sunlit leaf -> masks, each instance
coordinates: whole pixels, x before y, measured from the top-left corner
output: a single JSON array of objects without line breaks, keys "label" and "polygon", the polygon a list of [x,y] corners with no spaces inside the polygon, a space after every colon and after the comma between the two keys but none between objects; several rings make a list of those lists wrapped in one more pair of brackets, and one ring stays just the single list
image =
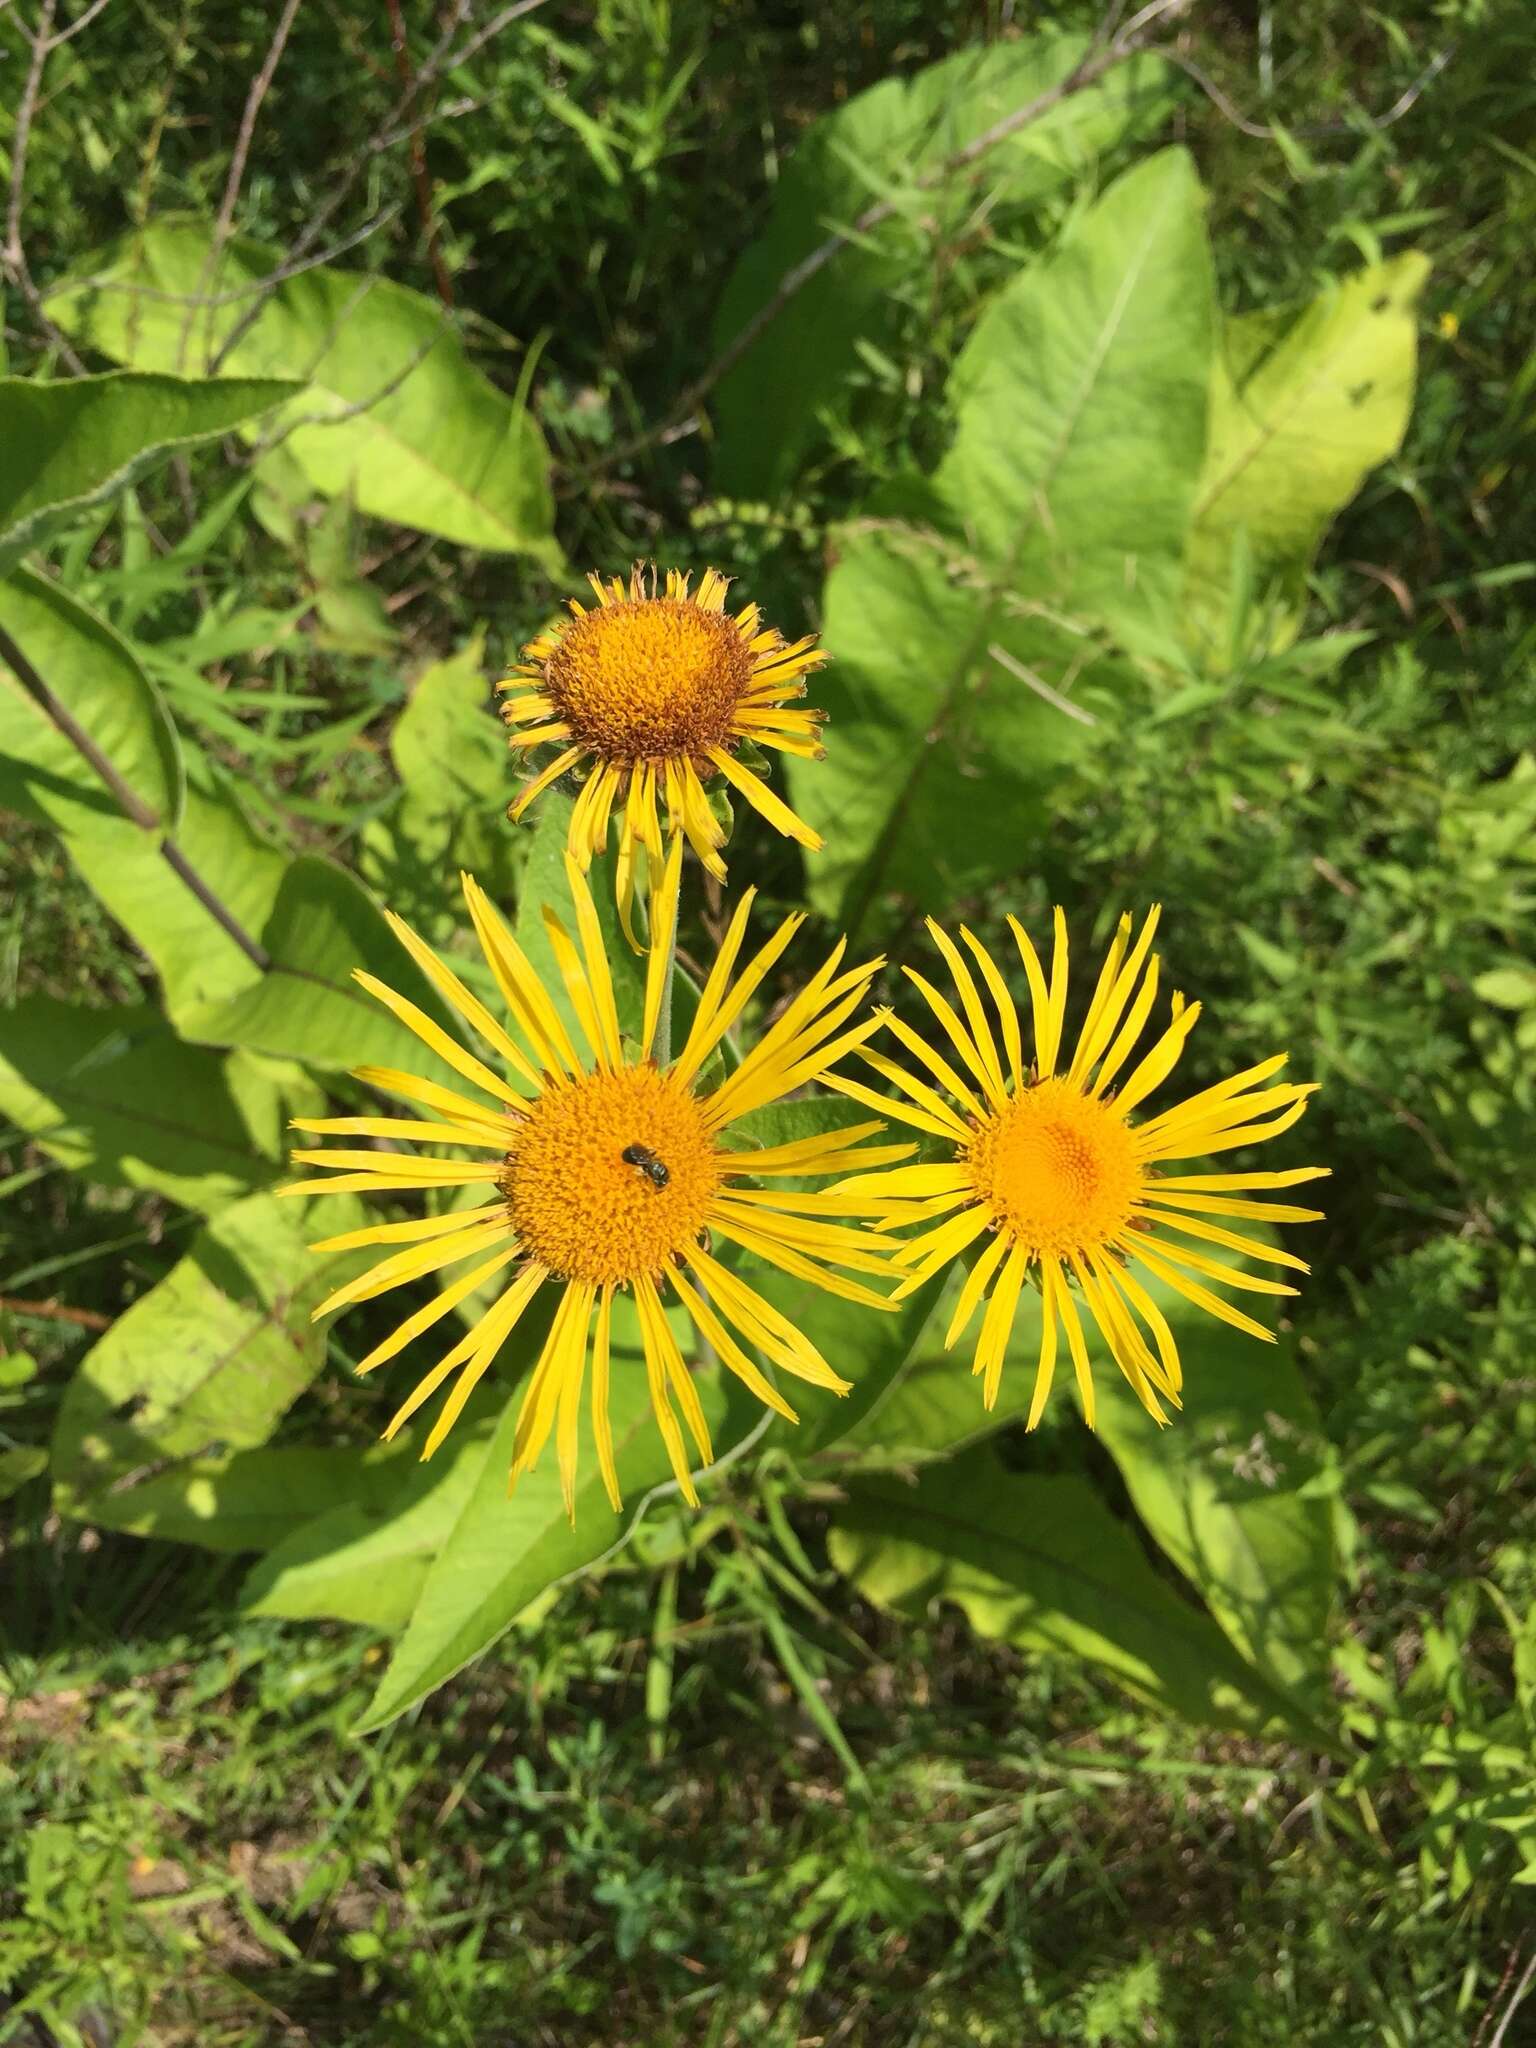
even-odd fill
[{"label": "sunlit leaf", "polygon": [[66,519],[125,490],[174,453],[223,434],[266,413],[303,387],[291,380],[232,378],[218,382],[117,371],[61,381],[0,377],[0,575]]},{"label": "sunlit leaf", "polygon": [[161,219],[83,265],[91,282],[61,287],[50,299],[50,313],[67,331],[108,356],[143,369],[200,371],[210,368],[258,302],[261,312],[218,364],[224,376],[302,379],[305,389],[263,426],[323,494],[351,496],[361,511],[483,550],[533,553],[557,567],[546,449],[531,415],[473,366],[438,303],[388,279],[316,266],[273,287],[261,303],[252,289],[279,266],[277,254],[237,236],[212,260],[211,227],[197,219]]}]

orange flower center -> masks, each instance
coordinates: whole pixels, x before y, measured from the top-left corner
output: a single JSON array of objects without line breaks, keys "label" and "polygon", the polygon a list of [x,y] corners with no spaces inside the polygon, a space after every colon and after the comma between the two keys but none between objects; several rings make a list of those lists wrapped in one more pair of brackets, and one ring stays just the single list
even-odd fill
[{"label": "orange flower center", "polygon": [[551,1085],[518,1122],[499,1182],[515,1231],[535,1260],[559,1277],[597,1283],[623,1283],[661,1271],[699,1239],[721,1178],[715,1146],[693,1094],[647,1062],[609,1073],[599,1071]]},{"label": "orange flower center", "polygon": [[751,680],[754,656],[733,619],[684,599],[654,598],[602,605],[573,620],[545,661],[545,687],[560,719],[569,725],[573,739],[610,761],[632,762],[647,758],[697,756],[730,740],[736,709]]},{"label": "orange flower center", "polygon": [[1076,1085],[1058,1077],[1019,1092],[975,1133],[964,1153],[979,1199],[993,1211],[999,1225],[1030,1251],[1057,1254],[1101,1247],[1123,1233],[1145,1182],[1130,1128],[1111,1106],[1086,1096]]}]

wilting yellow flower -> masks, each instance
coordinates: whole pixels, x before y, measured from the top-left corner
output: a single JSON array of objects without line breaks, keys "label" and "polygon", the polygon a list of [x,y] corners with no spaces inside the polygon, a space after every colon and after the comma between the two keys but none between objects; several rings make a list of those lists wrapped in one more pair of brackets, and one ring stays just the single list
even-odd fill
[{"label": "wilting yellow flower", "polygon": [[639,1047],[625,1048],[597,913],[576,863],[566,857],[580,946],[547,909],[544,916],[585,1047],[578,1047],[526,955],[472,877],[462,877],[466,904],[512,1028],[499,1021],[399,918],[390,923],[410,955],[489,1051],[489,1065],[398,993],[361,971],[357,981],[487,1100],[393,1068],[359,1067],[357,1079],[419,1107],[416,1118],[372,1116],[296,1120],[311,1133],[483,1153],[470,1163],[428,1151],[298,1150],[295,1161],[331,1170],[284,1193],[393,1193],[484,1184],[488,1199],[478,1208],[351,1231],[315,1245],[317,1251],[388,1245],[388,1255],[321,1305],[319,1316],[456,1265],[468,1268],[359,1362],[360,1373],[385,1363],[489,1281],[507,1279],[491,1305],[420,1381],[384,1433],[390,1438],[444,1382],[458,1375],[422,1453],[433,1454],[534,1297],[547,1282],[561,1290],[551,1327],[520,1404],[511,1478],[530,1468],[554,1428],[566,1507],[573,1513],[579,1404],[591,1349],[591,1415],[601,1473],[615,1509],[620,1503],[608,1409],[611,1323],[616,1293],[632,1292],[654,1410],[683,1494],[696,1501],[674,1399],[705,1465],[713,1453],[697,1389],[665,1315],[669,1288],[720,1359],[766,1404],[793,1421],[794,1412],[743,1346],[810,1383],[846,1393],[847,1386],[797,1327],[708,1248],[712,1235],[838,1295],[881,1309],[890,1303],[835,1268],[885,1275],[895,1242],[853,1222],[883,1206],[848,1194],[790,1192],[784,1180],[837,1174],[911,1154],[911,1144],[863,1146],[879,1122],[753,1151],[726,1143],[738,1119],[808,1084],[879,1026],[876,1017],[848,1025],[881,961],[844,969],[841,943],[730,1073],[706,1085],[703,1069],[804,920],[791,915],[733,980],[753,893],[739,902],[679,1053],[653,1057],[675,929],[682,844],[675,840],[656,895]]},{"label": "wilting yellow flower", "polygon": [[805,693],[804,675],[826,662],[812,635],[787,645],[751,603],[732,616],[723,609],[729,580],[710,568],[691,597],[688,574],[668,569],[663,594],[657,595],[656,575],[635,567],[628,583],[591,576],[596,608],[569,600],[572,619],[528,642],[522,664],[500,684],[513,748],[557,747],[555,757],[529,782],[509,809],[515,820],[558,778],[581,763],[590,769],[573,811],[568,845],[583,869],[606,847],[614,811],[618,816],[617,897],[626,933],[634,944],[630,917],[640,853],[659,867],[664,846],[658,809],[664,802],[670,829],[682,831],[709,872],[722,879],[724,832],[709,803],[703,782],[717,773],[781,832],[818,851],[822,840],[735,753],[743,742],[819,759],[821,713],[788,704]]},{"label": "wilting yellow flower", "polygon": [[1253,1194],[1319,1178],[1329,1169],[1167,1175],[1164,1162],[1216,1154],[1278,1135],[1297,1121],[1315,1084],[1269,1083],[1287,1058],[1279,1054],[1142,1121],[1132,1114],[1171,1073],[1202,1008],[1174,993],[1170,1023],[1116,1085],[1145,1029],[1156,996],[1160,963],[1149,952],[1159,913],[1154,907],[1133,944],[1131,917],[1121,918],[1071,1058],[1063,1045],[1068,955],[1066,921],[1058,908],[1049,985],[1029,936],[1010,916],[1030,992],[1035,1049],[1026,1065],[1019,1014],[993,958],[968,929],[960,931],[997,1010],[1001,1048],[971,969],[954,941],[931,919],[927,926],[950,971],[964,1016],[918,972],[907,969],[967,1070],[963,1075],[901,1019],[886,1012],[886,1022],[931,1077],[921,1080],[867,1047],[859,1055],[909,1099],[887,1100],[861,1083],[829,1076],[830,1084],[953,1146],[949,1159],[852,1178],[835,1191],[862,1197],[886,1194],[886,1217],[944,1221],[904,1245],[894,1261],[909,1272],[896,1298],[915,1290],[985,1235],[988,1240],[970,1268],[948,1329],[945,1347],[954,1346],[986,1299],[973,1366],[992,1407],[1023,1284],[1031,1279],[1042,1295],[1042,1336],[1028,1426],[1037,1424],[1052,1384],[1060,1331],[1064,1329],[1088,1423],[1094,1420],[1094,1392],[1079,1302],[1150,1414],[1164,1422],[1159,1395],[1178,1407],[1183,1374],[1169,1322],[1132,1269],[1132,1260],[1195,1304],[1240,1329],[1273,1342],[1271,1332],[1201,1283],[1264,1294],[1291,1295],[1295,1288],[1224,1264],[1177,1240],[1186,1237],[1305,1273],[1304,1261],[1211,1219],[1310,1222],[1322,1212],[1251,1199]]}]

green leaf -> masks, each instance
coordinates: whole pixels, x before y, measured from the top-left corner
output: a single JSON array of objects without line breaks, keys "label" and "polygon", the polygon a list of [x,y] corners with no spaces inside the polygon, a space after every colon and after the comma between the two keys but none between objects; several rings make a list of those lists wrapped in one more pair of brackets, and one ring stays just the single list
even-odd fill
[{"label": "green leaf", "polygon": [[1028,1411],[1033,1376],[1013,1366],[1013,1343],[995,1408],[984,1408],[980,1383],[970,1372],[970,1351],[974,1348],[975,1330],[951,1352],[943,1349],[943,1339],[962,1281],[962,1268],[953,1268],[909,1301],[919,1303],[927,1296],[927,1308],[907,1350],[886,1377],[873,1376],[867,1400],[861,1384],[850,1398],[849,1424],[833,1438],[817,1437],[817,1468],[915,1466],[948,1455],[1023,1419]]},{"label": "green leaf", "polygon": [[978,208],[978,179],[990,230],[1003,232],[1126,137],[1150,127],[1167,104],[1164,68],[1156,57],[1138,57],[1095,86],[1076,92],[945,181],[918,191],[915,184],[1008,115],[1069,75],[1089,45],[1083,36],[1045,32],[1017,41],[961,51],[907,79],[887,79],[820,121],[799,144],[781,178],[765,233],[739,260],[726,288],[715,324],[715,347],[724,349],[771,302],[785,277],[836,229],[849,227],[874,200],[905,194],[892,220],[847,244],[792,297],[721,383],[713,400],[718,429],[716,488],[738,497],[773,497],[790,485],[827,420],[848,416],[859,358],[882,348],[897,327],[902,287],[931,275],[934,245],[960,241]]},{"label": "green leaf", "polygon": [[[308,1321],[311,1309],[358,1268],[366,1253],[311,1255],[305,1205],[261,1193],[226,1207],[204,1227],[168,1274],[120,1317],[81,1362],[61,1404],[52,1446],[59,1511],[118,1527],[135,1526],[137,1486],[163,1479],[169,1469],[263,1444],[278,1419],[318,1372],[325,1356],[326,1334]],[[344,1199],[327,1205],[327,1234],[344,1230],[360,1209]]]},{"label": "green leaf", "polygon": [[[491,1646],[538,1594],[593,1563],[620,1541],[636,1518],[647,1490],[670,1480],[671,1468],[651,1407],[632,1308],[623,1296],[616,1302],[610,1408],[618,1473],[626,1505],[622,1515],[614,1514],[602,1486],[587,1413],[583,1410],[574,1524],[565,1516],[553,1443],[509,1499],[508,1481],[520,1394],[509,1399],[474,1485],[422,1589],[409,1625],[359,1730],[375,1730],[414,1704]],[[717,1371],[696,1382],[712,1431],[731,1410]]]},{"label": "green leaf", "polygon": [[49,1456],[45,1448],[33,1446],[14,1446],[0,1451],[0,1500],[6,1500],[47,1469]]},{"label": "green leaf", "polygon": [[[553,508],[544,440],[529,413],[474,368],[437,302],[385,279],[319,266],[272,287],[257,317],[219,366],[229,376],[301,379],[306,388],[265,426],[321,494],[349,497],[367,514],[488,551],[531,553],[556,570],[562,561],[552,534]],[[258,301],[248,289],[279,267],[278,254],[239,236],[212,262],[211,230],[197,219],[159,220],[88,262],[91,285],[62,285],[49,299],[49,312],[67,332],[116,360],[160,371],[209,365]],[[231,303],[188,307],[230,293],[245,293]]]},{"label": "green leaf", "polygon": [[[0,582],[0,625],[61,705],[91,739],[163,831],[175,828],[184,800],[183,766],[177,735],[163,703],[128,643],[86,606],[40,573],[21,565]],[[123,818],[117,800],[21,680],[0,660],[0,805],[70,834]],[[121,828],[159,865],[151,835],[124,821]]]},{"label": "green leaf", "polygon": [[392,1632],[402,1630],[417,1605],[434,1557],[441,1551],[485,1466],[491,1432],[459,1423],[440,1456],[427,1464],[400,1455],[396,1447],[374,1448],[356,1457],[352,1469],[327,1497],[337,1502],[293,1529],[251,1571],[242,1587],[241,1604],[246,1612],[297,1619],[333,1618]]},{"label": "green leaf", "polygon": [[125,822],[100,821],[69,836],[69,852],[89,885],[147,955],[161,980],[168,1017],[182,1037],[340,1069],[369,1061],[409,1065],[444,1078],[435,1056],[352,980],[354,969],[368,969],[438,1019],[443,1006],[386,925],[377,902],[356,876],[316,856],[291,860],[262,838],[205,758],[189,749],[187,799],[175,841],[191,867],[246,933],[272,958],[272,968],[261,971],[196,894],[171,873],[157,847]]},{"label": "green leaf", "polygon": [[1520,965],[1512,965],[1488,970],[1474,977],[1472,984],[1474,993],[1483,1001],[1501,1008],[1521,1010],[1536,1004],[1536,968]]},{"label": "green leaf", "polygon": [[1257,586],[1277,590],[1289,613],[1273,644],[1288,645],[1299,625],[1305,575],[1327,528],[1370,471],[1399,448],[1411,409],[1416,359],[1415,305],[1429,270],[1427,258],[1408,253],[1356,273],[1290,318],[1268,311],[1230,321],[1211,387],[1209,446],[1187,555],[1188,638],[1198,650],[1221,653],[1228,638],[1234,583],[1234,539],[1241,535]]},{"label": "green leaf", "polygon": [[302,856],[287,865],[260,938],[273,966],[228,1000],[194,1010],[187,1019],[188,1035],[337,1069],[368,1063],[404,1064],[416,1071],[446,1075],[444,1065],[373,997],[352,982],[353,971],[368,970],[437,1018],[443,1015],[442,1004],[389,929],[373,896],[349,871],[317,857]]},{"label": "green leaf", "polygon": [[873,898],[889,890],[924,904],[950,901],[1031,866],[1051,784],[1094,738],[1091,731],[1016,678],[1009,661],[1099,717],[1112,710],[1118,674],[1087,630],[1065,631],[1011,591],[994,572],[934,530],[896,525],[846,530],[825,593],[825,638],[836,664],[815,679],[817,700],[830,714],[824,761],[788,764],[791,801],[827,842],[807,863],[809,895],[818,908],[842,925],[858,927]]},{"label": "green leaf", "polygon": [[1021,273],[988,306],[956,361],[947,392],[956,416],[955,440],[932,480],[935,494],[949,509],[949,524],[1014,586],[1033,592],[1059,610],[1110,622],[1134,644],[1146,633],[1172,632],[1186,536],[1205,453],[1215,311],[1213,269],[1204,226],[1204,198],[1192,161],[1182,149],[1167,149],[1120,177],[1099,202],[1068,229],[1050,255]]},{"label": "green leaf", "polygon": [[505,904],[512,897],[519,859],[529,841],[507,821],[506,807],[515,785],[504,726],[493,711],[483,661],[483,636],[478,633],[460,652],[425,669],[417,678],[391,732],[390,749],[402,791],[397,807],[370,828],[365,841],[365,873],[391,906],[436,939],[469,923],[455,880],[461,868],[471,872],[495,902]]},{"label": "green leaf", "polygon": [[283,1155],[284,1119],[304,1107],[314,1114],[319,1099],[297,1072],[239,1053],[225,1056],[180,1042],[156,1007],[146,1004],[86,1009],[35,993],[0,1015],[0,1116],[20,1127],[67,1167],[100,1182],[156,1190],[199,1209],[213,1210],[273,1179]]},{"label": "green leaf", "polygon": [[817,904],[856,925],[877,893],[891,890],[926,901],[973,892],[1027,864],[1053,779],[1114,714],[1127,679],[1118,651],[1164,653],[1171,643],[1184,538],[1204,448],[1212,289],[1198,184],[1183,151],[1165,151],[1126,175],[993,301],[955,365],[955,442],[933,479],[894,487],[845,535],[825,593],[825,643],[837,659],[816,687],[830,718],[825,762],[788,764],[795,806],[829,841],[809,870]]},{"label": "green leaf", "polygon": [[120,371],[57,382],[0,377],[0,575],[65,519],[127,489],[174,452],[223,434],[270,410],[303,387],[290,380],[235,378],[214,382]]},{"label": "green leaf", "polygon": [[[1222,1325],[1147,1275],[1143,1277],[1175,1329],[1185,1373],[1184,1408],[1161,1431],[1117,1373],[1098,1373],[1097,1434],[1119,1467],[1139,1516],[1163,1552],[1195,1584],[1235,1647],[1276,1685],[1325,1714],[1329,1696],[1329,1641],[1338,1581],[1332,1504],[1318,1484],[1323,1433],[1314,1405],[1287,1345],[1264,1346]],[[1038,1296],[1029,1290],[1022,1339],[1038,1343]]]},{"label": "green leaf", "polygon": [[916,1615],[937,1599],[958,1604],[978,1633],[1026,1649],[1044,1649],[1089,1658],[1141,1699],[1199,1725],[1255,1731],[1295,1722],[1283,1697],[1245,1666],[1207,1614],[1186,1602],[1151,1569],[1130,1528],[1115,1519],[1088,1485],[1075,1477],[1008,1472],[985,1446],[924,1469],[911,1485],[893,1477],[861,1478],[833,1514],[831,1559],[868,1600]]},{"label": "green leaf", "polygon": [[191,1544],[222,1554],[267,1549],[313,1521],[319,1504],[333,1500],[355,1482],[361,1454],[351,1450],[298,1446],[260,1448],[180,1460],[76,1511],[126,1534]]}]

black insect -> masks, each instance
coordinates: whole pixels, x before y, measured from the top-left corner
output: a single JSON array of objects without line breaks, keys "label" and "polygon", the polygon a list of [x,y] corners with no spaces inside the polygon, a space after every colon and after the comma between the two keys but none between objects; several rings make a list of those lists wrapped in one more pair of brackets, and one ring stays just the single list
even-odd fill
[{"label": "black insect", "polygon": [[651,1149],[636,1142],[625,1147],[621,1155],[624,1161],[642,1172],[657,1189],[664,1189],[670,1182],[670,1170]]}]

